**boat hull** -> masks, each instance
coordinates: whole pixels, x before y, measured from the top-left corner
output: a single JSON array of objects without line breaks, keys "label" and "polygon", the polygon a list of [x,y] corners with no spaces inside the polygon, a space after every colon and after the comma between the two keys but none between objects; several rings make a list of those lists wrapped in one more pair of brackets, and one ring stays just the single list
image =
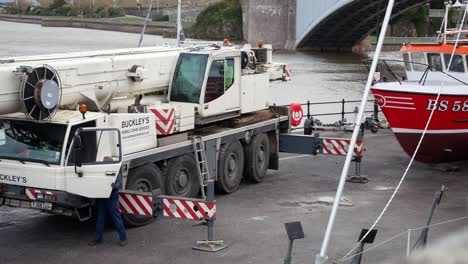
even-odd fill
[{"label": "boat hull", "polygon": [[[457,134],[426,134],[419,150],[415,158],[418,161],[426,163],[435,163],[459,161],[468,159],[468,133],[459,133]],[[423,134],[409,133],[395,133],[396,138],[401,146],[408,155],[412,156],[420,139]]]},{"label": "boat hull", "polygon": [[413,91],[389,91],[388,88],[380,89],[377,87],[372,89],[373,94],[392,129],[400,145],[408,155],[412,156],[422,135],[432,110],[435,109],[434,113],[423,140],[415,159],[422,162],[429,163],[450,162],[468,159],[468,95],[460,94],[442,94],[436,103],[437,94],[412,92]]}]

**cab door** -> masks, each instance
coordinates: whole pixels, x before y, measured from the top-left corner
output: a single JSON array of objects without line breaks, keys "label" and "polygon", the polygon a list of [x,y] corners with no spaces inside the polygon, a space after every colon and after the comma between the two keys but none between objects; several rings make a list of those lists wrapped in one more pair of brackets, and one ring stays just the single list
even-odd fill
[{"label": "cab door", "polygon": [[111,184],[115,182],[117,176],[120,172],[122,160],[121,134],[119,129],[113,128],[79,128],[73,137],[66,159],[65,188],[67,192],[90,198],[108,198],[112,190]]},{"label": "cab door", "polygon": [[223,59],[214,59],[211,64],[208,74],[204,91],[204,95],[202,98],[202,102],[203,108],[200,112],[202,116],[208,116],[217,115],[230,112],[237,111],[240,109],[240,74],[237,69],[241,66],[235,64],[239,63],[237,58],[227,58]]}]

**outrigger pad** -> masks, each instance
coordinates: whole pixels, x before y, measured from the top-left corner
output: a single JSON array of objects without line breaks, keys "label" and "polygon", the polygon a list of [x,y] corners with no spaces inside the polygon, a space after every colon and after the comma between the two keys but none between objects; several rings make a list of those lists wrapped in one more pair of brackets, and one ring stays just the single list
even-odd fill
[{"label": "outrigger pad", "polygon": [[365,176],[352,176],[348,177],[346,181],[349,182],[355,183],[359,183],[364,184],[368,182],[370,180]]},{"label": "outrigger pad", "polygon": [[197,250],[209,252],[216,252],[224,249],[228,247],[228,245],[225,245],[223,240],[212,241],[204,240],[200,240],[202,241],[197,241],[195,246],[192,248],[195,250]]}]

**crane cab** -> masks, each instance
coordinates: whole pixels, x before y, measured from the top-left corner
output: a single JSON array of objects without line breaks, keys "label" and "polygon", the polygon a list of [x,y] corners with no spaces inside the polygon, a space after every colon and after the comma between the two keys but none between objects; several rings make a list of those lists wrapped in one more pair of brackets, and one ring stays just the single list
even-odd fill
[{"label": "crane cab", "polygon": [[196,123],[201,124],[229,118],[243,114],[268,108],[268,96],[269,74],[243,68],[241,64],[242,54],[242,50],[229,48],[223,49],[210,48],[198,51],[184,52],[180,54],[175,70],[169,91],[168,101],[172,104],[191,104],[195,108],[196,116]]}]

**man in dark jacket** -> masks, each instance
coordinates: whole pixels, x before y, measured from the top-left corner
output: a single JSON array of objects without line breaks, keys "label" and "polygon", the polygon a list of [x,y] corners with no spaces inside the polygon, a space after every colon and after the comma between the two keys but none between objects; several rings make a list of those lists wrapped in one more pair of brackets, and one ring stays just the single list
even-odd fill
[{"label": "man in dark jacket", "polygon": [[109,198],[105,199],[96,199],[96,206],[98,211],[96,227],[96,234],[95,239],[89,242],[89,246],[94,246],[102,244],[103,236],[104,231],[107,217],[111,218],[113,223],[119,234],[120,239],[119,246],[126,246],[128,242],[127,240],[127,236],[119,208],[119,190],[122,184],[122,177],[120,172],[117,177],[116,182],[111,185],[113,189]]}]

